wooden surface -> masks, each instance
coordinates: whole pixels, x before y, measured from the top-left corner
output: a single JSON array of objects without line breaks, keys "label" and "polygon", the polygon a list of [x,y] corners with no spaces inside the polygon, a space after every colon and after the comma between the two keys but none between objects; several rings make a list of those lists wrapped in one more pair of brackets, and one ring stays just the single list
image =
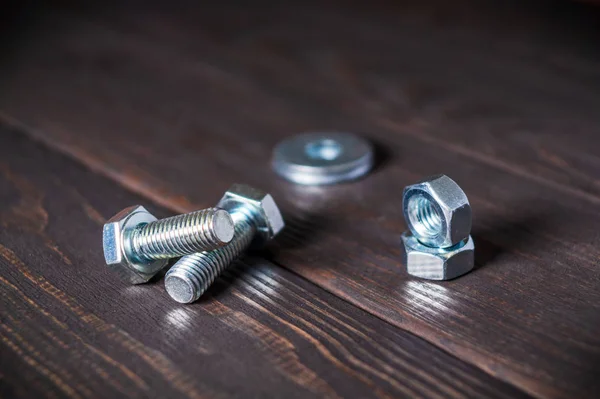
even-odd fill
[{"label": "wooden surface", "polygon": [[[0,109],[4,120],[38,140],[171,211],[185,211],[213,205],[232,182],[244,182],[270,191],[284,210],[289,227],[258,264],[311,292],[320,301],[327,291],[378,318],[371,330],[405,335],[407,331],[518,390],[539,397],[595,397],[600,394],[600,232],[600,138],[600,68],[598,10],[589,6],[563,2],[463,2],[410,2],[348,6],[301,3],[286,6],[256,5],[119,7],[22,13],[22,23],[13,28],[2,63]],[[434,173],[446,173],[462,185],[470,198],[475,217],[476,270],[460,279],[439,284],[408,277],[402,264],[399,235],[405,228],[400,205],[403,186]],[[379,146],[379,165],[369,177],[351,184],[322,188],[297,187],[275,177],[267,164],[272,147],[281,139],[304,130],[347,130],[362,133]],[[366,385],[394,395],[460,396],[464,393],[398,392],[378,380]],[[205,303],[183,308],[182,312],[199,312],[209,321],[218,313]],[[284,294],[274,285],[272,295],[284,295],[294,313],[303,295]],[[101,267],[100,247],[80,244],[96,261]],[[224,389],[209,378],[195,381],[220,394]],[[328,375],[330,367],[315,359],[314,376]],[[324,380],[339,396],[361,396],[357,390],[338,392],[338,385]],[[120,207],[106,200],[104,218]],[[233,313],[247,302],[231,297]],[[403,386],[408,380],[381,364]],[[238,274],[254,276],[255,267],[245,266]],[[114,297],[122,297],[124,288],[112,285]],[[335,299],[344,312],[360,312]],[[508,392],[502,387],[470,395]],[[414,368],[441,367],[426,360]],[[334,381],[346,387],[344,371]],[[114,325],[127,329],[126,317]],[[65,273],[64,291],[72,273]],[[98,191],[85,181],[85,190]],[[327,396],[329,391],[309,392]]]},{"label": "wooden surface", "polygon": [[[264,260],[250,256],[233,267],[197,304],[185,307],[168,298],[161,281],[139,287],[119,282],[104,265],[99,244],[102,224],[116,209],[145,201],[132,193],[31,141],[20,132],[0,129],[0,226],[0,302],[2,306],[0,329],[0,380],[2,397],[111,397],[122,396],[149,397],[301,397],[312,396],[339,397],[525,397],[523,393],[422,340],[332,296],[295,275]],[[169,215],[165,210],[154,209],[160,217]]]}]

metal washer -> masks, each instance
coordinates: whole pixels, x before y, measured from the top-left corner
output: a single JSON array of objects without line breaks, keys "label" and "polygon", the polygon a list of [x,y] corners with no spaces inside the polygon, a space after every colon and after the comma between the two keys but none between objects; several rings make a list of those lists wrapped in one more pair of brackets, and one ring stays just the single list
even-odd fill
[{"label": "metal washer", "polygon": [[295,183],[305,185],[322,185],[333,184],[356,179],[366,174],[372,169],[374,161],[374,153],[373,146],[366,140],[356,135],[348,133],[334,132],[330,133],[307,133],[294,136],[279,143],[274,149],[272,161],[272,166],[275,172],[284,178]]}]

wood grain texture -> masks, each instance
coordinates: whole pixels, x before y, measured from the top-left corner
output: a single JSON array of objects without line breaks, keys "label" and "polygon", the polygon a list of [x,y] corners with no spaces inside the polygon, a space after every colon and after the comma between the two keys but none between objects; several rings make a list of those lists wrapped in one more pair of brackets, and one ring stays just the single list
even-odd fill
[{"label": "wood grain texture", "polygon": [[[600,115],[597,9],[558,1],[541,9],[538,2],[470,2],[383,3],[350,7],[306,3],[282,6],[145,7],[123,7],[47,13],[19,36],[19,43],[3,62],[0,108],[6,120],[26,126],[29,133],[173,211],[185,211],[212,205],[232,182],[245,182],[271,191],[286,213],[289,228],[272,249],[269,259],[375,315],[420,336],[493,375],[539,397],[593,397],[599,394],[600,340],[599,196],[600,144],[596,134]],[[464,187],[474,207],[478,270],[460,279],[441,284],[408,278],[401,262],[400,234],[405,228],[399,202],[403,187],[428,174],[448,173]],[[274,176],[267,165],[271,149],[282,138],[301,131],[324,129],[362,132],[381,148],[377,171],[357,183],[335,187],[309,188],[287,184]]]},{"label": "wood grain texture", "polygon": [[10,398],[39,397],[190,397],[419,397],[526,397],[523,393],[442,351],[423,340],[390,325],[338,299],[298,277],[259,258],[250,257],[236,264],[196,305],[184,306],[171,301],[160,282],[142,286],[130,286],[120,281],[104,265],[99,237],[103,222],[114,210],[143,200],[110,182],[28,140],[24,135],[2,128],[0,132],[0,367],[0,396]]}]

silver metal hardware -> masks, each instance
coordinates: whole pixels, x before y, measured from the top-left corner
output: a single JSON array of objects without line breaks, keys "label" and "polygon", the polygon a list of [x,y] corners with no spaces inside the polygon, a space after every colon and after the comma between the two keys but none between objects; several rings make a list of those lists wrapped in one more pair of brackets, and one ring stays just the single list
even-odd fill
[{"label": "silver metal hardware", "polygon": [[232,240],[234,233],[234,226],[232,217],[224,209],[210,208],[168,218],[159,221],[142,206],[133,206],[121,211],[106,223],[103,230],[103,249],[106,263],[124,279],[133,284],[145,283],[167,265],[168,258],[176,257],[221,247]]},{"label": "silver metal hardware", "polygon": [[353,134],[347,133],[332,132],[330,133],[310,133],[298,135],[285,140],[276,146],[273,153],[272,166],[277,174],[294,183],[306,185],[320,185],[333,184],[356,179],[366,174],[372,169],[374,161],[374,153],[373,146],[366,140]]},{"label": "silver metal hardware", "polygon": [[190,303],[195,301],[201,296],[228,265],[250,247],[260,247],[273,238],[284,228],[284,222],[278,207],[270,195],[246,185],[236,184],[231,187],[220,201],[217,206],[228,211],[232,216],[235,226],[235,236],[229,244],[219,249],[202,252],[182,257],[167,273],[165,277],[165,287],[169,295],[176,301],[182,303]]},{"label": "silver metal hardware", "polygon": [[472,219],[472,212],[467,196],[457,183],[445,175],[436,175],[405,188],[403,196],[403,209],[405,218],[411,233],[406,232],[402,235],[402,239],[405,251],[405,261],[408,273],[418,277],[435,280],[446,280],[455,278],[470,271],[474,265],[474,242],[470,235]]}]

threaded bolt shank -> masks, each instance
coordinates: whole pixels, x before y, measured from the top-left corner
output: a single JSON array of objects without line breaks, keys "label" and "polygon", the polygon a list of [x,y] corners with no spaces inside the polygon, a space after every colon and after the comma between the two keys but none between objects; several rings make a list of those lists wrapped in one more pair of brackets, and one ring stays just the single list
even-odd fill
[{"label": "threaded bolt shank", "polygon": [[256,226],[243,214],[238,212],[232,215],[235,221],[235,234],[233,239],[227,246],[211,251],[198,253],[182,257],[167,273],[165,277],[165,287],[170,296],[179,303],[190,303],[196,301],[208,288],[227,266],[248,248],[256,232]]},{"label": "threaded bolt shank", "polygon": [[160,220],[143,225],[133,230],[129,238],[131,251],[138,258],[148,261],[182,256],[221,247],[232,240],[234,233],[234,226],[232,218],[227,211],[217,208],[209,208]]}]

